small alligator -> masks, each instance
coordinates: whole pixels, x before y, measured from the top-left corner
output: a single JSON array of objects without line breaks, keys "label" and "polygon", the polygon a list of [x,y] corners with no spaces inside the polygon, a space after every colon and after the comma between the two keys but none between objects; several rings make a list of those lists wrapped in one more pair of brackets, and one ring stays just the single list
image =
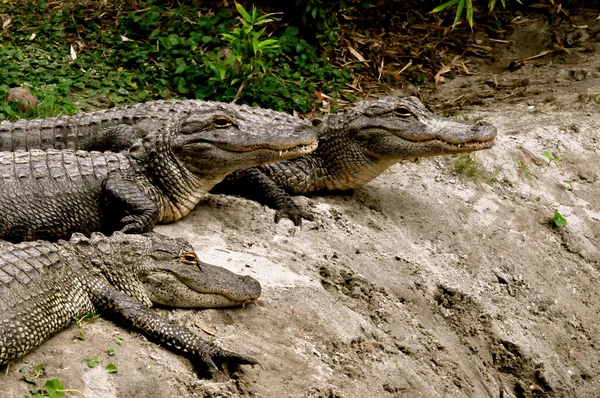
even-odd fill
[{"label": "small alligator", "polygon": [[181,114],[138,140],[128,150],[119,153],[47,150],[14,151],[0,153],[0,238],[14,242],[39,239],[54,240],[68,237],[76,231],[89,235],[93,231],[108,233],[118,230],[128,233],[148,232],[157,222],[173,222],[188,214],[208,191],[228,174],[236,170],[308,153],[316,147],[314,133],[303,123],[290,123],[272,131],[263,131],[267,123],[255,125],[251,130],[240,131],[233,121],[223,115],[190,112]]},{"label": "small alligator", "polygon": [[432,114],[416,97],[397,98],[387,97],[378,100],[359,103],[343,111],[324,117],[319,127],[317,149],[310,154],[297,158],[235,172],[212,189],[211,193],[232,194],[255,200],[276,210],[276,222],[285,217],[291,219],[295,225],[301,225],[302,219],[313,220],[313,215],[297,206],[289,196],[316,192],[354,189],[366,184],[391,166],[403,159],[435,156],[476,151],[492,147],[495,142],[496,128],[484,122],[476,123],[451,119]]},{"label": "small alligator", "polygon": [[95,312],[125,327],[136,331],[153,341],[196,361],[213,375],[219,370],[217,364],[256,364],[254,359],[228,351],[202,339],[192,331],[168,320],[149,309],[154,303],[173,307],[192,308],[208,308],[241,305],[252,302],[260,296],[260,283],[248,276],[241,276],[220,268],[199,261],[191,246],[186,241],[157,234],[131,235],[117,232],[111,238],[94,232],[90,238],[75,233],[68,242],[61,240],[56,243],[41,241],[12,244],[4,242],[0,245],[0,368],[30,352],[56,333],[68,327],[73,318],[79,318],[90,312]]}]

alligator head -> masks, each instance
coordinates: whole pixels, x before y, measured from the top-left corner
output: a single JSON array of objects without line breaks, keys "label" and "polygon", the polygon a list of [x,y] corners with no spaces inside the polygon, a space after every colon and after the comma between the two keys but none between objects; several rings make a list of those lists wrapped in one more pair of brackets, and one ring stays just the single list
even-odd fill
[{"label": "alligator head", "polygon": [[199,175],[210,175],[219,179],[236,170],[288,159],[308,154],[317,147],[316,133],[310,122],[280,112],[243,106],[232,107],[227,104],[212,103],[210,111],[197,110],[184,117],[178,132],[172,137],[171,148],[177,158],[192,172]]},{"label": "alligator head", "polygon": [[255,301],[261,295],[261,287],[258,281],[249,276],[239,275],[220,267],[201,262],[187,241],[179,238],[172,238],[154,233],[146,234],[152,241],[150,260],[140,268],[139,277],[150,300],[155,304],[180,308],[211,308],[228,307],[244,305]]},{"label": "alligator head", "polygon": [[496,135],[496,128],[486,122],[477,122],[461,121],[436,115],[429,111],[417,97],[396,98],[385,97],[378,100],[358,104],[347,112],[330,118],[329,126],[336,125],[347,133],[355,143],[363,148],[365,153],[375,158],[385,158],[397,160],[409,158],[434,156],[474,151],[493,147]]},{"label": "alligator head", "polygon": [[330,115],[323,119],[319,128],[319,147],[310,155],[323,171],[314,174],[316,179],[307,184],[296,183],[301,189],[291,189],[296,193],[308,191],[353,189],[362,186],[402,159],[443,155],[474,151],[493,147],[496,134],[496,128],[484,122],[476,123],[451,119],[433,114],[415,97],[398,98],[386,97],[378,100],[359,103],[343,111]]},{"label": "alligator head", "polygon": [[[239,275],[220,267],[200,262],[189,243],[181,238],[174,238],[152,232],[141,235],[133,235],[116,232],[109,238],[94,232],[91,237],[87,238],[81,234],[74,234],[70,242],[77,250],[88,258],[102,258],[101,271],[112,285],[149,306],[155,304],[178,308],[214,308],[240,306],[253,302],[260,297],[261,287],[258,281],[249,276]],[[90,250],[99,250],[104,255],[95,257]]]}]

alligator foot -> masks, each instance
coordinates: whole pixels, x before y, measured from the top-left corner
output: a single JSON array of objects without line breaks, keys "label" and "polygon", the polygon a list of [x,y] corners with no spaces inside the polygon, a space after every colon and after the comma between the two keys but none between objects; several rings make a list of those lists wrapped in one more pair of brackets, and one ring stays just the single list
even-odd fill
[{"label": "alligator foot", "polygon": [[310,221],[314,221],[314,215],[307,211],[294,204],[293,206],[289,206],[289,205],[282,209],[277,209],[275,216],[275,223],[279,223],[280,220],[284,218],[290,219],[294,224],[296,226],[302,226],[302,219]]},{"label": "alligator foot", "polygon": [[222,349],[214,345],[207,343],[211,347],[204,351],[199,352],[191,360],[200,377],[215,379],[219,380],[224,379],[228,379],[230,375],[239,370],[240,365],[255,365],[259,362],[250,357],[238,354],[234,352]]}]

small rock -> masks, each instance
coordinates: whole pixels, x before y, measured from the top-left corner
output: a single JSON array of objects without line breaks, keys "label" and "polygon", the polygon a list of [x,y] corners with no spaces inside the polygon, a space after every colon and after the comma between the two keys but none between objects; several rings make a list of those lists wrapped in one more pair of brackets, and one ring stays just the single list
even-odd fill
[{"label": "small rock", "polygon": [[39,103],[40,101],[32,95],[28,89],[23,88],[19,87],[9,89],[7,96],[7,101],[15,101],[19,103],[19,109],[23,111],[33,110]]}]

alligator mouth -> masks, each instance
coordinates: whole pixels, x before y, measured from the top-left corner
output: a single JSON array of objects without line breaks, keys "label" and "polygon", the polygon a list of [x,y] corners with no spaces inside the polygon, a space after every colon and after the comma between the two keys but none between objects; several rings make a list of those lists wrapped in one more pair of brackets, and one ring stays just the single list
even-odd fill
[{"label": "alligator mouth", "polygon": [[474,151],[483,149],[487,149],[493,147],[495,143],[495,137],[494,137],[486,141],[470,141],[462,143],[454,143],[447,141],[439,139],[433,139],[421,141],[417,141],[417,142],[426,144],[430,143],[434,143],[445,147],[452,151],[460,152],[465,151]]},{"label": "alligator mouth", "polygon": [[269,152],[278,153],[280,157],[287,157],[290,155],[294,156],[298,156],[303,154],[307,154],[315,150],[318,146],[318,142],[314,141],[313,143],[307,144],[296,145],[292,147],[284,149],[267,145],[263,146],[258,145],[253,147],[252,146],[246,147],[233,147],[226,144],[216,143],[212,143],[217,147],[224,150],[232,152],[242,152],[265,151]]},{"label": "alligator mouth", "polygon": [[251,303],[256,301],[260,296],[259,294],[254,295],[250,294],[242,296],[231,293],[225,290],[219,291],[221,290],[208,289],[200,287],[185,278],[177,278],[190,289],[195,292],[207,296],[211,296],[217,300],[211,300],[215,302],[229,303],[229,305],[235,306],[239,305],[243,306]]}]

